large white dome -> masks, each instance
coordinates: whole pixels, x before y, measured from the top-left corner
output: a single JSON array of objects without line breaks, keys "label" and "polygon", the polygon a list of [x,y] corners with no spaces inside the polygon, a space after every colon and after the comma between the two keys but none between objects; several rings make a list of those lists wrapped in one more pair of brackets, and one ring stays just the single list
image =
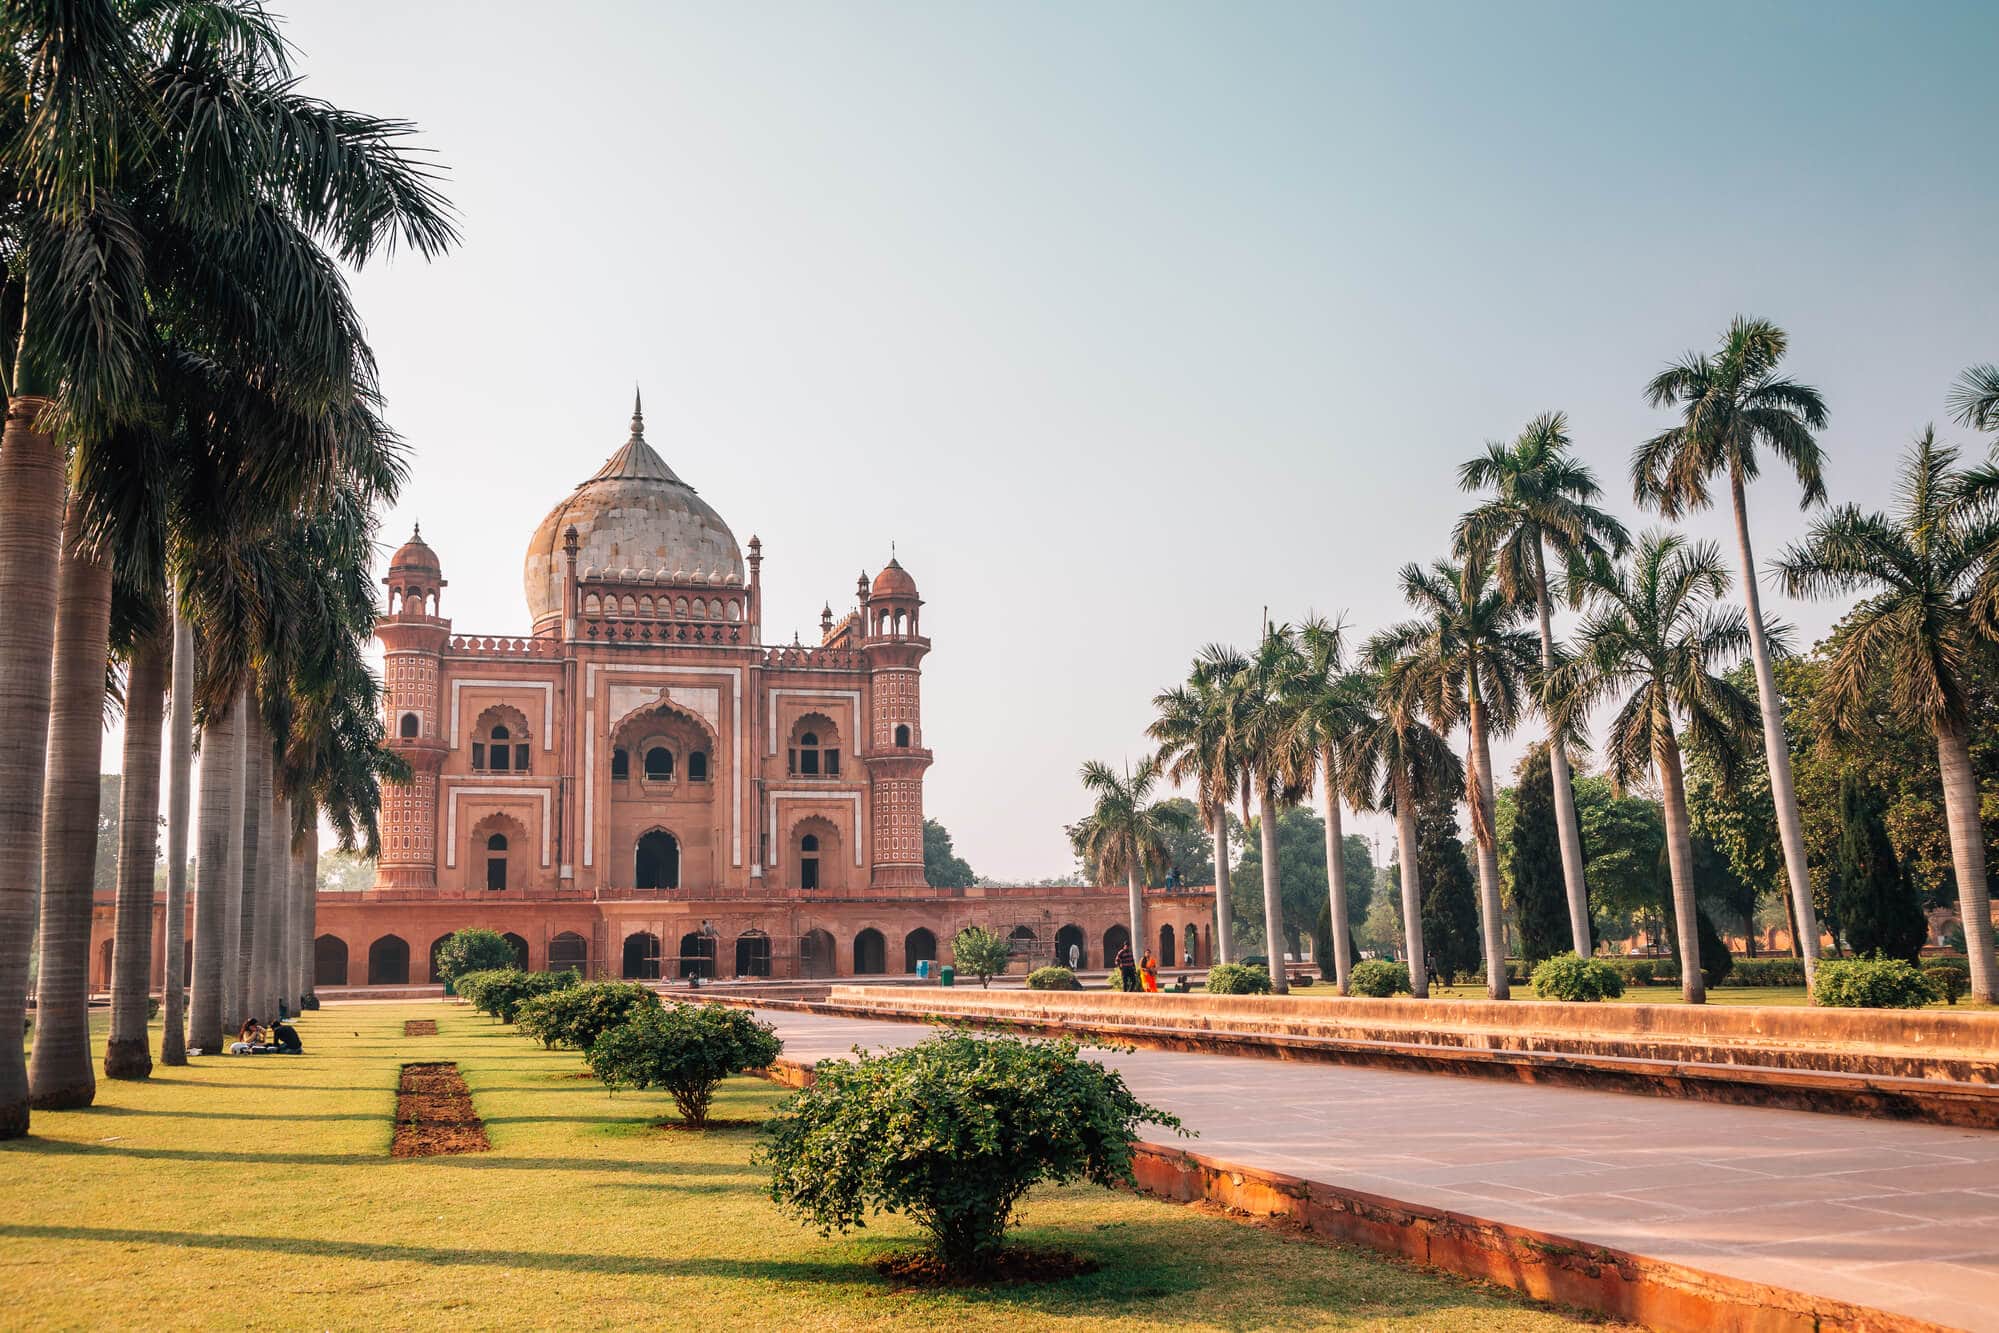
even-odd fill
[{"label": "large white dome", "polygon": [[614,575],[629,570],[662,583],[696,582],[741,585],[745,582],[744,563],[736,539],[717,511],[688,486],[644,440],[642,416],[636,404],[629,439],[601,468],[550,511],[533,534],[524,564],[524,588],[536,634],[559,627],[566,579],[564,532],[573,525],[579,536],[577,571]]}]

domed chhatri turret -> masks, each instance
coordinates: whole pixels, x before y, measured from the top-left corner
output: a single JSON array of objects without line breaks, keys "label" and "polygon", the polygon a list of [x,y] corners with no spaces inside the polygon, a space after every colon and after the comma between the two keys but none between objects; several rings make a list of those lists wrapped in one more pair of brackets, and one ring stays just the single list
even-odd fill
[{"label": "domed chhatri turret", "polygon": [[423,617],[437,615],[441,589],[447,585],[441,574],[441,563],[436,553],[421,537],[420,525],[416,525],[410,538],[392,554],[383,581],[389,592],[389,615]]},{"label": "domed chhatri turret", "polygon": [[423,541],[419,524],[414,526],[412,536],[392,554],[388,568],[388,575],[429,573],[435,575],[441,574],[441,564],[435,551]]},{"label": "domed chhatri turret", "polygon": [[893,555],[890,561],[876,576],[872,585],[872,597],[877,599],[888,598],[917,599],[918,593],[914,579],[899,563]]},{"label": "domed chhatri turret", "polygon": [[573,527],[577,537],[577,569],[653,574],[658,582],[694,582],[740,587],[746,584],[744,560],[735,538],[719,513],[686,484],[645,440],[641,405],[636,396],[629,437],[600,469],[551,510],[533,534],[524,563],[524,587],[535,634],[549,634],[560,630],[566,590],[565,532]]}]

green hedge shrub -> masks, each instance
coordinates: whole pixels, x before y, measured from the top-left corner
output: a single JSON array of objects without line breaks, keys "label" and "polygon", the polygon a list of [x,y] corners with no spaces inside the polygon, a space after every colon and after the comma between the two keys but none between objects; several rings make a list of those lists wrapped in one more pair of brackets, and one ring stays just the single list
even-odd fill
[{"label": "green hedge shrub", "polygon": [[581,979],[573,969],[556,972],[529,972],[508,968],[469,973],[474,993],[465,997],[479,1010],[507,1023],[514,1022],[521,1004],[534,997],[576,985]]},{"label": "green hedge shrub", "polygon": [[769,1197],[824,1234],[861,1227],[872,1212],[904,1213],[924,1229],[931,1252],[954,1271],[973,1275],[991,1269],[1019,1200],[1038,1183],[1085,1180],[1107,1187],[1130,1183],[1134,1140],[1143,1123],[1180,1128],[1178,1119],[1135,1098],[1117,1072],[1082,1057],[1074,1041],[1033,1041],[950,1032],[903,1050],[821,1063],[815,1085],[784,1101],[767,1123],[754,1163],[770,1171]]},{"label": "green hedge shrub", "polygon": [[1737,958],[1724,984],[1730,986],[1763,987],[1804,986],[1805,982],[1803,960],[1794,958],[1778,957],[1753,959]]},{"label": "green hedge shrub", "polygon": [[1937,996],[1954,1006],[1969,990],[1969,970],[1947,965],[1933,964],[1922,968],[1922,974]]},{"label": "green hedge shrub", "polygon": [[465,928],[453,932],[437,950],[437,970],[446,982],[450,983],[461,974],[491,970],[514,969],[516,962],[516,955],[512,946],[498,932],[482,928]]},{"label": "green hedge shrub", "polygon": [[1107,988],[1113,991],[1123,991],[1125,988],[1121,969],[1113,967],[1109,970],[1106,982]]},{"label": "green hedge shrub", "polygon": [[1596,1002],[1623,995],[1623,977],[1618,969],[1604,961],[1582,957],[1572,952],[1546,959],[1536,966],[1532,974],[1533,992],[1540,998],[1577,1002]]},{"label": "green hedge shrub", "polygon": [[1078,991],[1083,988],[1074,973],[1068,967],[1050,965],[1035,969],[1026,976],[1026,984],[1029,989],[1048,991]]},{"label": "green hedge shrub", "polygon": [[461,974],[454,980],[453,988],[459,998],[476,1009],[480,1008],[479,1000],[485,986],[503,975],[516,969],[509,968],[489,969]]},{"label": "green hedge shrub", "polygon": [[670,1093],[688,1124],[704,1125],[715,1088],[727,1077],[768,1066],[781,1053],[782,1044],[772,1028],[746,1011],[714,1004],[675,1003],[654,1008],[640,1008],[623,1024],[602,1033],[590,1047],[586,1057],[593,1072],[608,1088],[662,1089]]},{"label": "green hedge shrub", "polygon": [[1930,983],[1916,967],[1900,959],[1875,958],[1822,959],[1818,962],[1814,1001],[1828,1007],[1903,1008],[1922,1007],[1938,998]]},{"label": "green hedge shrub", "polygon": [[1205,989],[1210,994],[1269,994],[1272,989],[1271,975],[1262,968],[1228,963],[1212,965],[1207,974]]},{"label": "green hedge shrub", "polygon": [[1370,958],[1355,964],[1349,977],[1349,990],[1351,994],[1365,997],[1384,998],[1399,992],[1408,993],[1412,988],[1407,964]]},{"label": "green hedge shrub", "polygon": [[519,1033],[541,1041],[546,1048],[562,1047],[586,1052],[603,1032],[624,1023],[639,1010],[659,1007],[662,1001],[653,989],[637,982],[601,981],[580,983],[529,998],[519,1005],[515,1019]]},{"label": "green hedge shrub", "polygon": [[1011,947],[1008,940],[977,926],[968,926],[957,933],[952,942],[953,962],[958,976],[977,976],[982,988],[986,988],[991,977],[1005,974],[1011,959]]}]

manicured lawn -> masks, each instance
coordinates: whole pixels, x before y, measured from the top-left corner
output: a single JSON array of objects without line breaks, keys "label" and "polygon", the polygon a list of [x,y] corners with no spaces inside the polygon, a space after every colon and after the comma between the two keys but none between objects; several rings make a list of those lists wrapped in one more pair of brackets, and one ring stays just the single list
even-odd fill
[{"label": "manicured lawn", "polygon": [[[893,1218],[852,1238],[822,1238],[775,1211],[748,1162],[755,1130],[666,1131],[652,1125],[674,1114],[665,1094],[606,1094],[572,1053],[548,1052],[458,1005],[426,1002],[332,1006],[300,1021],[306,1057],[207,1058],[139,1084],[104,1082],[90,1111],[35,1114],[32,1138],[0,1146],[0,1305],[6,1328],[249,1325],[328,1328],[559,1327],[630,1325],[822,1328],[1109,1327],[1511,1330],[1572,1328],[1576,1322],[1493,1289],[1444,1278],[1360,1251],[1329,1248],[1186,1208],[1091,1188],[1040,1191],[1026,1204],[1021,1240],[1082,1251],[1102,1263],[1102,1272],[1055,1285],[936,1293],[897,1291],[870,1268],[870,1257],[910,1241],[912,1229]],[[489,1154],[396,1161],[387,1156],[399,1066],[404,1060],[456,1060],[493,1141]],[[784,1093],[747,1077],[724,1086],[714,1116],[759,1117]],[[404,1038],[405,1018],[437,1018],[438,1036]]]}]

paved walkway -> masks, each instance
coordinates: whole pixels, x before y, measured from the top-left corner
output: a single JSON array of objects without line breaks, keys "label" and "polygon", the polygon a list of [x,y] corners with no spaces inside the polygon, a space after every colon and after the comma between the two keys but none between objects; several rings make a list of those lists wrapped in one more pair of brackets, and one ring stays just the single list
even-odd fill
[{"label": "paved walkway", "polygon": [[[1135,1094],[1178,1115],[1200,1136],[1186,1146],[1215,1157],[1616,1247],[1714,1272],[1859,1303],[1966,1329],[1999,1331],[1999,1133],[1570,1089],[1241,1057],[1140,1051],[1098,1057],[1121,1071]],[[792,1059],[811,1060],[920,1041],[929,1031],[921,1025],[766,1010]]]}]

